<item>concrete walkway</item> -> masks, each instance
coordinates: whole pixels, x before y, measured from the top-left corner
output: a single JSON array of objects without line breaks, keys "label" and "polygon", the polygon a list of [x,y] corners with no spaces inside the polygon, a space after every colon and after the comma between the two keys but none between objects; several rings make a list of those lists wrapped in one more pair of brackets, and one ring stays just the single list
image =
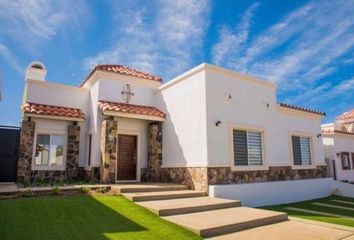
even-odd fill
[{"label": "concrete walkway", "polygon": [[354,211],[354,208],[350,207],[339,206],[337,205],[323,203],[317,202],[311,204],[314,205],[326,207],[341,209],[345,210]]},{"label": "concrete walkway", "polygon": [[[322,223],[309,223],[305,221],[288,220],[287,214],[279,212],[258,209],[245,207],[241,207],[240,201],[208,197],[203,193],[196,191],[194,196],[193,191],[184,189],[178,190],[174,186],[167,191],[166,188],[154,188],[141,186],[138,193],[133,185],[124,185],[124,190],[122,195],[133,201],[138,201],[137,204],[144,207],[167,220],[184,227],[196,233],[204,238],[223,240],[239,239],[262,240],[268,240],[301,239],[308,240],[312,239],[321,240],[354,240],[354,228],[346,227],[334,227],[330,224],[326,225]],[[158,201],[150,198],[158,196]]]},{"label": "concrete walkway", "polygon": [[15,193],[19,190],[18,189],[16,184],[11,182],[9,183],[5,182],[7,183],[0,183],[0,194],[8,194]]},{"label": "concrete walkway", "polygon": [[329,200],[331,201],[339,203],[349,204],[350,205],[354,205],[354,203],[352,202],[341,200],[331,199],[333,200]]},{"label": "concrete walkway", "polygon": [[213,238],[210,239],[215,240],[245,240],[243,239],[252,240],[314,240],[343,240],[341,239],[349,240],[350,237],[354,237],[354,233],[349,231],[334,229],[333,228],[310,224],[302,222],[294,221],[288,221],[284,222],[255,228],[235,233],[225,235]]},{"label": "concrete walkway", "polygon": [[293,207],[286,207],[286,209],[294,211],[302,212],[307,213],[311,213],[311,214],[327,216],[340,218],[344,218],[349,220],[354,221],[354,219],[353,217],[345,216],[347,215],[335,214],[326,212],[311,210],[301,208]]}]

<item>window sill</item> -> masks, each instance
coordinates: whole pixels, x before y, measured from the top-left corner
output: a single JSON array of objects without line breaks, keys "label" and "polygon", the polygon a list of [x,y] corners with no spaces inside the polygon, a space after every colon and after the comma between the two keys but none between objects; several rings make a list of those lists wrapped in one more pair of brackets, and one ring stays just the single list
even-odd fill
[{"label": "window sill", "polygon": [[65,170],[65,166],[55,166],[39,165],[32,165],[31,170],[38,171],[63,171]]},{"label": "window sill", "polygon": [[292,168],[294,170],[302,170],[311,169],[315,169],[318,167],[315,165],[293,165]]},{"label": "window sill", "polygon": [[269,166],[232,166],[231,169],[231,171],[260,171],[269,170]]}]

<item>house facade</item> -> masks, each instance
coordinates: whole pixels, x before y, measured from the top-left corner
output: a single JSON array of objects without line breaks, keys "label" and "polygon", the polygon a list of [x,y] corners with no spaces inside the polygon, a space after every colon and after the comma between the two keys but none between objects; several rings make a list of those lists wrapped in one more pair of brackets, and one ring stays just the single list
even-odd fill
[{"label": "house facade", "polygon": [[323,144],[324,144],[325,157],[327,164],[329,173],[336,179],[342,181],[354,182],[354,110],[346,112],[336,118],[334,123],[326,124],[322,125]]},{"label": "house facade", "polygon": [[222,184],[232,184],[322,178],[326,176],[326,171],[321,134],[321,120],[325,113],[287,104],[277,103],[276,96],[276,87],[273,83],[208,64],[202,64],[165,83],[159,77],[120,65],[97,65],[78,87],[63,85],[45,81],[46,69],[42,63],[34,62],[27,68],[22,110],[23,114],[18,172],[18,181],[28,181],[36,179],[72,179],[84,177],[91,178],[107,183],[130,181],[158,181],[184,183],[195,189],[207,189],[209,185]]}]

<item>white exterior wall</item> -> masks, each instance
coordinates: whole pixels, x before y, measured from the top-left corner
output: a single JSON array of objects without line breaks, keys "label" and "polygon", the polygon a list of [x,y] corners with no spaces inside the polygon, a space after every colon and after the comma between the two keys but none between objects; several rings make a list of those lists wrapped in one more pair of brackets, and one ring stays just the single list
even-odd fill
[{"label": "white exterior wall", "polygon": [[[97,106],[99,95],[99,82],[95,82],[91,87],[89,90],[90,94],[89,103],[89,113],[86,121],[89,126],[86,135],[92,134],[91,153],[91,166],[94,167],[100,167],[101,161],[101,126],[102,124],[101,119],[102,117],[98,110],[98,106]],[[88,156],[88,147],[85,151],[87,158]],[[88,140],[87,142],[86,140],[86,145],[88,146]]]},{"label": "white exterior wall", "polygon": [[199,72],[189,77],[187,72],[181,78],[186,80],[175,79],[160,88],[160,93],[156,95],[160,97],[160,101],[156,106],[167,114],[166,118],[163,124],[163,167],[198,167],[207,165],[207,148],[206,115],[206,103],[205,80],[204,72]]},{"label": "white exterior wall", "polygon": [[229,199],[240,200],[243,206],[257,207],[290,203],[326,197],[332,194],[333,189],[332,184],[333,180],[330,178],[322,178],[318,179],[295,180],[291,181],[268,182],[260,183],[238,184],[214,185],[209,185],[209,195],[213,197],[217,197]]},{"label": "white exterior wall", "polygon": [[26,91],[24,94],[25,97],[24,102],[30,102],[51,105],[63,106],[64,107],[78,108],[82,110],[86,115],[88,111],[88,102],[89,92],[85,89],[48,82],[46,82],[35,80],[30,80],[26,82]]},{"label": "white exterior wall", "polygon": [[[325,165],[321,139],[316,136],[321,133],[320,122],[322,118],[313,114],[303,113],[289,109],[281,110],[276,103],[276,96],[275,87],[240,78],[212,70],[206,71],[206,90],[207,122],[208,162],[210,166],[233,166],[232,151],[232,128],[238,128],[254,130],[259,130],[263,132],[264,162],[265,166],[289,166],[293,165],[291,143],[291,134],[297,134],[310,136],[312,140],[312,146],[313,152],[312,159],[316,165]],[[215,122],[219,120],[223,123],[219,126],[215,126]],[[232,100],[227,100],[226,96],[228,94],[232,95]],[[269,107],[265,106],[269,103]]]},{"label": "white exterior wall", "polygon": [[129,104],[141,105],[148,106],[154,106],[156,102],[155,98],[156,86],[152,85],[137,84],[128,80],[126,80],[123,77],[122,80],[118,79],[114,80],[110,79],[99,79],[99,87],[98,100],[103,100],[115,102],[126,103],[122,96],[121,92],[126,84],[129,84],[132,92],[135,95],[130,98]]},{"label": "white exterior wall", "polygon": [[[334,159],[336,163],[336,167],[337,179],[340,180],[346,180],[352,182],[354,182],[354,176],[353,161],[351,158],[351,154],[354,150],[354,135],[335,134],[334,139],[334,145],[333,158],[331,159]],[[350,164],[351,169],[349,170],[343,170],[342,167],[341,157],[339,156],[338,158],[337,153],[341,153],[339,152],[349,152],[350,154],[350,159],[351,159]]]}]

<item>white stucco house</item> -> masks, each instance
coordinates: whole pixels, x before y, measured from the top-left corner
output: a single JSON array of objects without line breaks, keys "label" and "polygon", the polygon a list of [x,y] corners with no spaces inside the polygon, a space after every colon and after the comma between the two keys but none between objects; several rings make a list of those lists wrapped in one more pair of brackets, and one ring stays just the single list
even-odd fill
[{"label": "white stucco house", "polygon": [[121,65],[97,65],[79,86],[68,86],[45,80],[47,69],[42,63],[36,62],[30,64],[26,72],[22,109],[23,110],[20,149],[20,155],[18,163],[18,181],[27,181],[39,179],[52,179],[93,178],[103,182],[111,183],[125,181],[162,181],[184,183],[195,189],[207,189],[209,185],[230,184],[282,181],[290,182],[301,179],[325,178],[326,170],[321,133],[321,120],[325,114],[321,112],[276,102],[276,84],[212,65],[204,63],[164,83],[160,77]]},{"label": "white stucco house", "polygon": [[338,180],[343,181],[354,182],[354,110],[344,113],[336,118],[335,122],[327,124],[322,125],[323,145],[324,143],[325,158],[328,166],[328,170],[333,177]]}]

